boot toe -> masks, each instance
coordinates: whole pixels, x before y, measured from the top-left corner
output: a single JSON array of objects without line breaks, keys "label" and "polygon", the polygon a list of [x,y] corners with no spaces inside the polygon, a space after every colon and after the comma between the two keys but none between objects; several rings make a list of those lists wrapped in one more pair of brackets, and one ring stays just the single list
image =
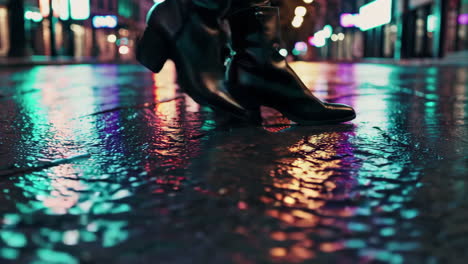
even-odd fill
[{"label": "boot toe", "polygon": [[347,105],[341,104],[329,103],[325,103],[325,105],[328,111],[327,110],[330,121],[331,120],[335,120],[340,122],[344,122],[348,121],[353,120],[356,116],[355,110],[351,107]]}]

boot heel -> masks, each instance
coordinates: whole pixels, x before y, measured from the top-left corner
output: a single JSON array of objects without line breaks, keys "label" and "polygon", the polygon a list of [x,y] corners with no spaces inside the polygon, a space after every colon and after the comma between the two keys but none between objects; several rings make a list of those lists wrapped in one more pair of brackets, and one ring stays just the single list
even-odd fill
[{"label": "boot heel", "polygon": [[159,73],[162,68],[169,57],[170,53],[170,49],[171,45],[168,39],[163,31],[147,27],[141,39],[138,41],[136,55],[137,60],[143,65],[155,73]]}]

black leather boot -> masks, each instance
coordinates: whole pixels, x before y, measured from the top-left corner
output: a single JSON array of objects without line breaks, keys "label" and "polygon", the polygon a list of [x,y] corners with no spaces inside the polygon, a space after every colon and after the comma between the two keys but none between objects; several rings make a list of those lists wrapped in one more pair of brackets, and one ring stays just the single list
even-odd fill
[{"label": "black leather boot", "polygon": [[356,116],[353,108],[345,105],[322,102],[312,94],[290,67],[283,56],[279,54],[280,33],[279,16],[278,8],[270,7],[253,7],[233,14],[228,17],[232,34],[232,46],[234,53],[227,68],[227,78],[229,90],[233,97],[247,109],[254,113],[258,111],[261,105],[276,109],[289,119],[300,124],[325,124],[338,123],[352,120]]},{"label": "black leather boot", "polygon": [[138,43],[136,52],[138,61],[155,73],[159,72],[167,59],[172,59],[175,63],[181,88],[196,101],[201,104],[208,105],[218,110],[230,113],[242,118],[248,118],[248,112],[231,97],[225,88],[224,79],[224,59],[222,55],[222,50],[226,42],[226,36],[220,25],[220,19],[231,5],[229,0],[218,1],[214,0],[168,0],[153,6],[147,17],[147,27],[141,39]]}]

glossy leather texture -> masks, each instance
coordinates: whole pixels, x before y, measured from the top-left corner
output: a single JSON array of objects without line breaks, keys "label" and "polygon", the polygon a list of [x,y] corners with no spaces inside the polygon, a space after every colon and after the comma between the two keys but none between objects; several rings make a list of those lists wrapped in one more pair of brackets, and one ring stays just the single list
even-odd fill
[{"label": "glossy leather texture", "polygon": [[271,107],[276,109],[291,120],[300,124],[325,124],[345,122],[355,118],[355,112],[351,107],[340,104],[324,103],[314,96],[290,67],[283,56],[278,53],[280,40],[279,25],[279,13],[278,8],[270,7],[256,7],[240,11],[228,17],[232,34],[232,46],[235,55],[231,58],[227,71],[227,79],[230,92],[245,108],[253,112],[258,111],[260,105]]},{"label": "glossy leather texture", "polygon": [[218,110],[243,118],[248,118],[248,112],[233,99],[226,89],[224,81],[224,70],[222,50],[226,42],[226,36],[220,25],[220,17],[224,15],[230,5],[230,1],[202,0],[167,0],[154,6],[150,11],[147,18],[147,27],[137,46],[137,58],[139,62],[154,72],[159,72],[167,59],[172,59],[175,63],[181,88],[196,101],[203,105],[208,105]]}]

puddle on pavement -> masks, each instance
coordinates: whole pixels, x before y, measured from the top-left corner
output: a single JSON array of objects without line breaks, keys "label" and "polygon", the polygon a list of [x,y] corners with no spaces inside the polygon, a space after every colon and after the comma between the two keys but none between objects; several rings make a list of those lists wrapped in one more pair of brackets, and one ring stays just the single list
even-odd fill
[{"label": "puddle on pavement", "polygon": [[48,66],[14,70],[1,76],[0,142],[1,200],[0,258],[14,262],[75,263],[109,261],[127,263],[138,260],[146,264],[155,259],[168,262],[257,263],[263,262],[300,263],[313,259],[338,263],[405,263],[427,260],[422,239],[427,233],[418,204],[424,177],[433,177],[428,169],[446,156],[460,160],[456,171],[467,171],[462,159],[466,156],[466,92],[467,70],[405,68],[392,66],[367,65],[297,64],[296,69],[319,97],[355,106],[359,116],[352,124],[318,127],[305,127],[293,125],[273,111],[264,108],[265,127],[218,128],[211,112],[179,93],[171,64],[161,75],[151,75],[138,66]]}]

